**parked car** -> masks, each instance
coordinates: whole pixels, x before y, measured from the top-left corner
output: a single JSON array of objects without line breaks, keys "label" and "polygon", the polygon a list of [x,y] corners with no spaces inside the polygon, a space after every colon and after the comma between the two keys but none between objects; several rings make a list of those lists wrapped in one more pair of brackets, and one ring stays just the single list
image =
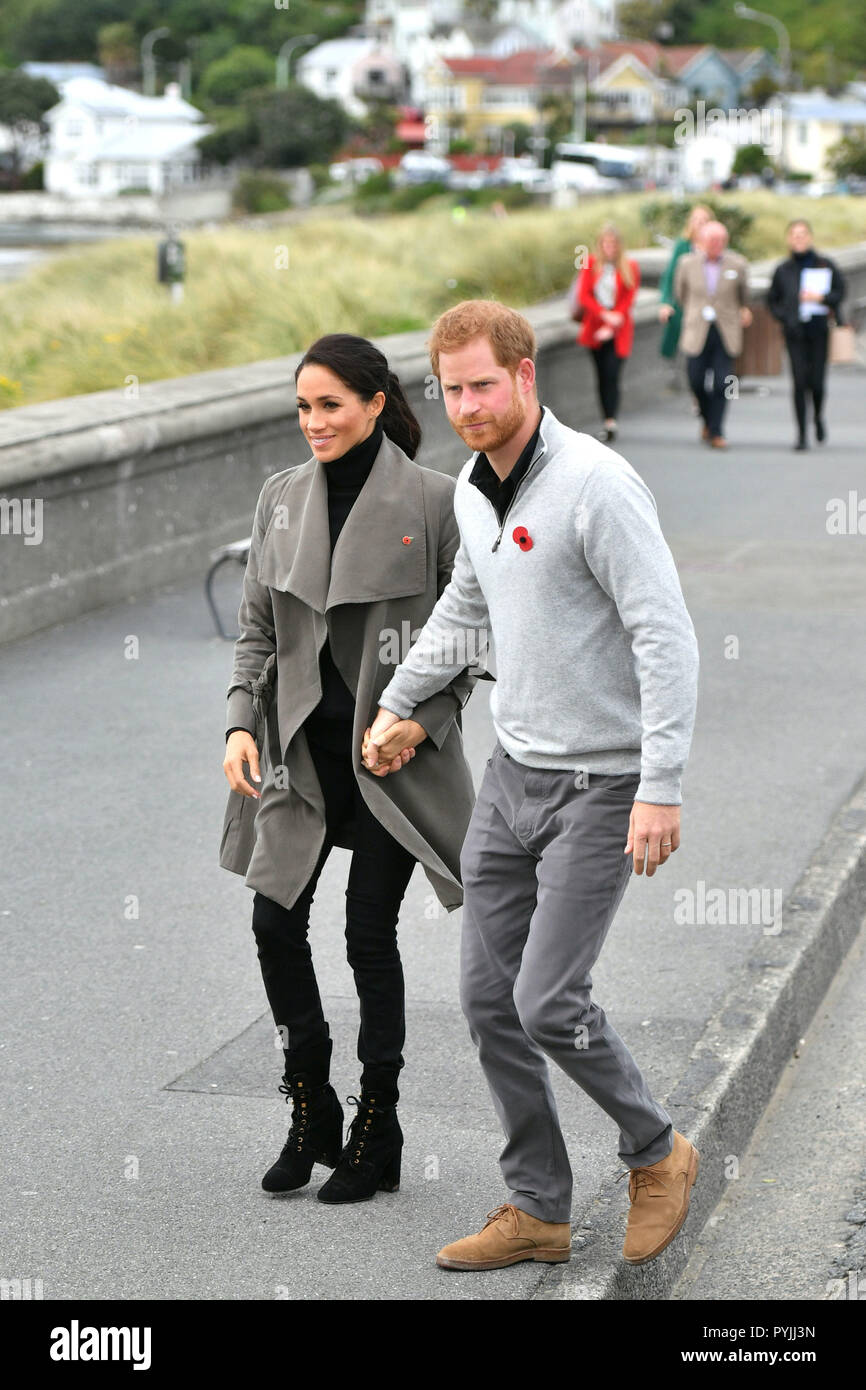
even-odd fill
[{"label": "parked car", "polygon": [[420,150],[407,152],[401,159],[394,172],[394,182],[397,187],[402,186],[439,181],[446,183],[453,169],[448,159]]},{"label": "parked car", "polygon": [[504,158],[491,176],[491,182],[501,186],[519,186],[528,191],[542,192],[546,193],[551,192],[555,184],[550,170],[541,168],[529,157]]},{"label": "parked car", "polygon": [[382,161],[374,157],[359,157],[334,163],[329,166],[329,176],[336,182],[347,182],[357,185],[372,175],[383,172],[384,168]]},{"label": "parked car", "polygon": [[479,190],[489,186],[491,182],[490,172],[486,169],[466,170],[450,168],[446,181],[450,190]]},{"label": "parked car", "polygon": [[836,181],[811,180],[803,189],[807,196],[815,198],[834,195],[839,190]]}]

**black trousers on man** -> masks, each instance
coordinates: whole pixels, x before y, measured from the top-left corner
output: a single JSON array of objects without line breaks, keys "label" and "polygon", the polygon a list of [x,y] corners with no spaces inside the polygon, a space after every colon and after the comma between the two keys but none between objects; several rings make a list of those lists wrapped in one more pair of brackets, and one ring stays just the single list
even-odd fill
[{"label": "black trousers on man", "polygon": [[405,1038],[404,981],[396,930],[400,906],[416,861],[412,855],[393,838],[370,811],[357,783],[352,764],[352,720],[311,718],[304,727],[325,802],[327,831],[319,858],[310,879],[290,910],[255,892],[252,923],[265,988],[277,1027],[284,1029],[287,1069],[299,1071],[328,1060],[331,1046],[308,941],[309,915],[317,882],[334,842],[334,830],[354,816],[356,829],[346,892],[346,928],[347,958],[354,975],[360,1006],[358,1057],[363,1066],[362,1080],[370,1087],[392,1087],[403,1064],[402,1049]]},{"label": "black trousers on man", "polygon": [[617,355],[614,348],[614,339],[610,338],[591,350],[596,372],[598,393],[604,419],[616,420],[620,395],[620,376],[623,363],[625,359]]},{"label": "black trousers on man", "polygon": [[796,329],[785,328],[785,339],[790,361],[793,381],[793,400],[800,439],[805,439],[806,432],[807,392],[812,396],[814,422],[822,422],[829,331],[826,315],[815,315],[808,320],[799,324]]},{"label": "black trousers on man", "polygon": [[[713,320],[709,325],[706,340],[700,353],[687,356],[687,370],[690,387],[699,407],[700,413],[708,429],[710,437],[723,436],[722,426],[727,397],[725,393],[732,371],[733,359],[726,349],[716,324]],[[707,390],[706,377],[712,372],[712,387]]]}]

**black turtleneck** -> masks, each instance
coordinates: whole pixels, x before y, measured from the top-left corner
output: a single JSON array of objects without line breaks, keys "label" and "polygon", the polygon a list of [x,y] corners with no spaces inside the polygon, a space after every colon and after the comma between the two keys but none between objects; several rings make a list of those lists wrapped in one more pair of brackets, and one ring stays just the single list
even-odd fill
[{"label": "black turtleneck", "polygon": [[[328,494],[328,514],[331,552],[354,504],[369,475],[383,439],[384,434],[381,417],[377,417],[373,431],[369,436],[351,447],[340,457],[322,461],[326,477]],[[346,685],[332,658],[329,642],[326,638],[319,660],[322,698],[309,717],[315,720],[322,719],[352,721],[354,716],[354,697]],[[227,730],[226,739],[236,729]]]},{"label": "black turtleneck", "polygon": [[328,508],[331,548],[332,552],[345,521],[371,470],[383,438],[383,428],[379,416],[371,435],[351,447],[340,457],[323,461],[328,487]]},{"label": "black turtleneck", "polygon": [[791,253],[793,258],[801,269],[810,266],[816,261],[817,257],[813,247],[809,247],[805,251],[799,252],[795,251]]},{"label": "black turtleneck", "polygon": [[[383,438],[382,418],[378,417],[371,435],[354,445],[340,457],[323,461],[328,486],[328,512],[331,552],[354,504],[370,473]],[[322,719],[351,721],[354,716],[354,698],[334,662],[327,638],[320,654],[320,676],[322,687],[322,698],[310,717],[317,720]]]}]

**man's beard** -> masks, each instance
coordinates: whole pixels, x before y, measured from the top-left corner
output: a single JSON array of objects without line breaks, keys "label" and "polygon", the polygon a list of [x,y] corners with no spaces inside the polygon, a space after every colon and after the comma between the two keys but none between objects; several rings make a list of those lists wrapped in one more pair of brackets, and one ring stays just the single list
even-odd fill
[{"label": "man's beard", "polygon": [[451,421],[453,427],[467,445],[473,449],[487,453],[500,449],[516,434],[525,421],[527,411],[514,384],[512,398],[506,413],[485,423],[484,429],[463,431],[463,427],[455,421]]}]

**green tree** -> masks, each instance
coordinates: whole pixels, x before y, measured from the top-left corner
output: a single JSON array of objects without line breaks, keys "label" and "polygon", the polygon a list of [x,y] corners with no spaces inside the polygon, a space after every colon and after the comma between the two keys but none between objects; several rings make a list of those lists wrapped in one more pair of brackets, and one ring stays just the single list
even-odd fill
[{"label": "green tree", "polygon": [[748,175],[760,175],[763,169],[771,163],[760,144],[747,144],[737,147],[731,171],[735,176]]},{"label": "green tree", "polygon": [[574,123],[574,100],[571,93],[559,92],[549,92],[542,97],[541,108],[544,119],[544,135],[550,141],[545,153],[545,162],[549,167],[553,146],[558,142],[564,139],[571,133]]},{"label": "green tree", "polygon": [[509,123],[503,127],[503,131],[512,134],[514,138],[514,156],[520,156],[527,152],[529,148],[528,142],[533,133],[533,129],[528,123],[518,121]]},{"label": "green tree", "polygon": [[214,130],[197,141],[204,162],[225,165],[251,157],[258,144],[257,127],[249,110],[242,108],[215,109],[209,112],[210,123],[216,126]]},{"label": "green tree", "polygon": [[490,20],[494,18],[497,6],[497,0],[464,0],[464,7],[467,13],[468,17],[484,20]]},{"label": "green tree", "polygon": [[106,79],[109,83],[120,85],[130,85],[139,73],[140,63],[138,42],[133,25],[127,22],[115,22],[101,27],[97,34],[99,64],[103,67]]},{"label": "green tree", "polygon": [[99,31],[108,24],[127,21],[129,6],[118,0],[3,0],[0,10],[0,45],[18,62],[33,60],[51,61],[83,59],[98,62]]},{"label": "green tree", "polygon": [[43,135],[48,132],[48,125],[44,118],[44,113],[60,101],[60,94],[51,82],[43,78],[34,78],[17,69],[1,69],[0,74],[0,125],[6,127],[10,138],[10,158],[13,180],[17,183],[20,178],[23,159],[23,146],[25,139],[30,138],[37,132]]},{"label": "green tree", "polygon": [[254,168],[277,169],[329,163],[354,126],[344,110],[337,102],[318,98],[313,92],[299,84],[293,84],[286,90],[256,90],[245,95],[238,108],[223,108],[210,113],[218,128],[198,142],[203,158],[225,164],[233,160],[245,160]]},{"label": "green tree", "polygon": [[862,133],[857,135],[845,137],[827,150],[827,161],[837,178],[843,179],[853,176],[866,176],[866,134]]},{"label": "green tree", "polygon": [[779,85],[770,74],[762,74],[754,80],[744,94],[744,102],[750,106],[761,108],[766,104],[770,97],[779,90]]},{"label": "green tree", "polygon": [[235,105],[248,92],[273,85],[275,78],[275,59],[263,49],[250,46],[237,46],[224,57],[209,64],[202,76],[199,91],[205,102],[223,106]]},{"label": "green tree", "polygon": [[358,122],[360,135],[359,146],[366,152],[375,154],[387,151],[394,141],[396,127],[400,117],[397,108],[385,102],[367,102],[367,114]]},{"label": "green tree", "polygon": [[658,27],[667,17],[667,5],[656,0],[624,0],[617,7],[616,16],[619,32],[623,39],[655,40]]},{"label": "green tree", "polygon": [[258,130],[258,155],[261,163],[271,168],[300,167],[313,163],[327,163],[344,142],[353,124],[345,111],[336,101],[319,99],[313,92],[298,83],[288,89],[250,98],[251,110]]},{"label": "green tree", "polygon": [[195,58],[203,67],[241,45],[265,49],[274,59],[283,41],[299,34],[314,33],[321,40],[337,37],[364,18],[364,0],[282,0],[279,5],[273,0],[168,0],[67,0],[2,0],[0,7],[0,55],[10,66],[28,60],[99,60],[99,30],[111,24],[128,22],[133,29],[136,51],[146,32],[164,24],[172,31],[156,43],[156,59],[173,63],[188,56],[190,47],[195,46]]}]

